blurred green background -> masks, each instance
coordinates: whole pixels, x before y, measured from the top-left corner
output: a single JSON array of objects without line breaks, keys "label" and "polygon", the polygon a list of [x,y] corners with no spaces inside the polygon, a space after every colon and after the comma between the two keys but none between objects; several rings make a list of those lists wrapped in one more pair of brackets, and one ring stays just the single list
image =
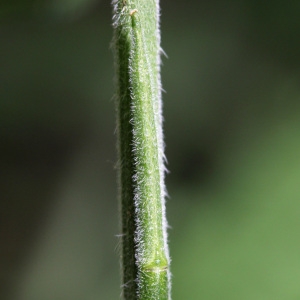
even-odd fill
[{"label": "blurred green background", "polygon": [[[164,93],[165,135],[169,174],[166,179],[170,197],[167,202],[167,214],[170,225],[169,236],[172,261],[173,299],[248,300],[300,299],[300,242],[299,237],[300,213],[300,84],[299,1],[258,1],[254,0],[226,1],[178,1],[162,0],[162,46],[169,58],[163,57],[162,73]],[[104,300],[119,299],[120,289],[118,250],[118,213],[116,173],[114,86],[113,56],[110,47],[112,36],[110,1],[97,0],[7,0],[0,3],[0,291],[0,299],[7,300]]]}]

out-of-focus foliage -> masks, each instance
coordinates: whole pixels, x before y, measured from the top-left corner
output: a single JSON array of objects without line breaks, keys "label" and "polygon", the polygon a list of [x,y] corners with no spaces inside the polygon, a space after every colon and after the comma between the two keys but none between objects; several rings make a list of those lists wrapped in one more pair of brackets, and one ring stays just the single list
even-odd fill
[{"label": "out-of-focus foliage", "polygon": [[[299,132],[300,128],[299,48],[298,35],[300,24],[297,14],[299,5],[296,1],[274,1],[270,4],[257,1],[164,1],[162,5],[162,46],[170,59],[163,58],[163,73],[165,128],[169,174],[166,179],[170,196],[167,204],[170,233],[174,299],[297,299],[300,295],[297,279],[300,275],[298,231],[300,148]],[[110,2],[106,1],[50,1],[2,1],[0,5],[0,206],[0,298],[6,300],[65,299],[117,299],[119,294],[118,249],[117,190],[114,169],[115,162],[113,57],[109,48],[112,35]]]},{"label": "out-of-focus foliage", "polygon": [[3,0],[0,5],[0,16],[6,18],[26,17],[37,18],[44,18],[44,21],[50,16],[55,19],[62,18],[66,18],[70,17],[81,16],[87,11],[93,7],[95,7],[98,1],[96,0],[25,0],[27,1],[19,0]]},{"label": "out-of-focus foliage", "polygon": [[173,285],[174,299],[181,299],[188,295],[190,299],[198,299],[202,297],[208,299],[289,299],[297,297],[300,293],[298,282],[300,266],[298,256],[300,245],[298,239],[300,222],[298,212],[300,208],[299,195],[300,161],[299,157],[300,143],[298,135],[300,128],[299,115],[291,115],[291,120],[282,120],[267,130],[257,133],[255,141],[245,141],[239,152],[228,154],[228,158],[224,164],[220,176],[211,188],[189,189],[181,189],[174,195],[175,205],[170,214],[180,211],[180,220],[171,232],[174,265],[173,270],[174,274]]}]

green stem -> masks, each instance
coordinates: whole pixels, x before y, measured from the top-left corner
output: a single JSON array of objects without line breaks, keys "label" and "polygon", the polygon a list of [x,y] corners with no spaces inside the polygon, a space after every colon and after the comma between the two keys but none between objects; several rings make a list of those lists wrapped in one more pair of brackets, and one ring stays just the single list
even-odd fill
[{"label": "green stem", "polygon": [[139,299],[144,300],[165,300],[170,299],[170,279],[165,212],[165,200],[164,173],[161,104],[160,71],[160,39],[158,18],[159,2],[152,0],[115,0],[114,5],[114,14],[116,67],[118,76],[117,107],[118,115],[119,158],[119,177],[121,193],[122,247],[123,296],[127,300]]}]

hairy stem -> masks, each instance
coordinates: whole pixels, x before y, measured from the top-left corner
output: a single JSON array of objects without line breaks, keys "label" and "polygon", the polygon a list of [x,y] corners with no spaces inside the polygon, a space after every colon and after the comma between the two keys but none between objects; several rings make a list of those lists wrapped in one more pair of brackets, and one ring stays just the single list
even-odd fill
[{"label": "hairy stem", "polygon": [[161,105],[160,60],[159,9],[158,0],[114,0],[114,21],[115,35],[114,39],[117,75],[118,75],[117,106],[119,146],[119,174],[121,202],[122,236],[122,255],[123,295],[126,300],[140,299],[145,300],[170,299],[170,279],[165,212],[165,199],[163,149]]}]

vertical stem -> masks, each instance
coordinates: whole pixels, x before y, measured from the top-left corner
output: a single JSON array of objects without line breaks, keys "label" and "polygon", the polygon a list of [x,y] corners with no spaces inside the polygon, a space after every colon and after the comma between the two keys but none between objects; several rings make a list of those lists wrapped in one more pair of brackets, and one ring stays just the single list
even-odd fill
[{"label": "vertical stem", "polygon": [[117,105],[119,148],[119,174],[121,202],[122,234],[122,253],[123,295],[126,300],[140,299],[145,300],[165,300],[170,299],[170,276],[166,226],[165,207],[164,166],[163,158],[164,148],[162,134],[160,67],[159,5],[158,0],[114,0],[114,21],[115,35],[114,39],[117,75],[118,75]]}]

